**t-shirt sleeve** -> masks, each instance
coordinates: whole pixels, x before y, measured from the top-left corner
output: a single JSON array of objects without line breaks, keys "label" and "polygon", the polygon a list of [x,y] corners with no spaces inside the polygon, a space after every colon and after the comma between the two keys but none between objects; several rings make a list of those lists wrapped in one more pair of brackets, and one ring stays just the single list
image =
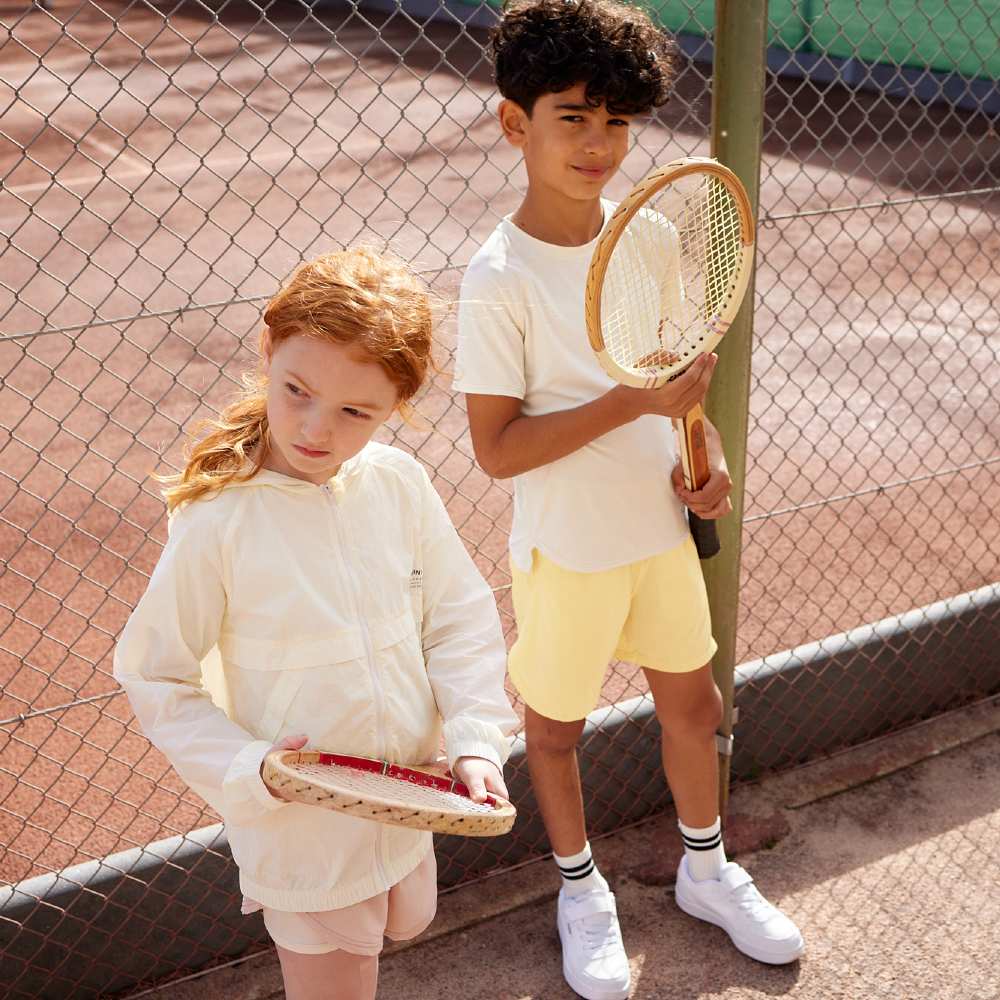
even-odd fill
[{"label": "t-shirt sleeve", "polygon": [[453,388],[460,392],[507,396],[523,399],[526,391],[524,338],[523,324],[519,323],[511,298],[495,275],[470,268],[463,280],[458,309],[458,336]]}]

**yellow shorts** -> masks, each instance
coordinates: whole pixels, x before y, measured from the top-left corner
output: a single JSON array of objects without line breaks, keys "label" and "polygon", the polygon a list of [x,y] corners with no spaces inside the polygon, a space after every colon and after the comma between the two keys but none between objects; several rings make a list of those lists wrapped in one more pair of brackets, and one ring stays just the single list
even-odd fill
[{"label": "yellow shorts", "polygon": [[512,596],[519,635],[509,654],[509,671],[512,682],[526,703],[538,714],[560,722],[582,719],[597,705],[609,661],[619,659],[658,671],[681,673],[693,671],[709,662],[717,649],[711,630],[710,613],[701,568],[691,537],[668,551],[638,562],[600,572],[584,573],[566,570],[534,550],[531,572],[525,574],[512,565]]}]

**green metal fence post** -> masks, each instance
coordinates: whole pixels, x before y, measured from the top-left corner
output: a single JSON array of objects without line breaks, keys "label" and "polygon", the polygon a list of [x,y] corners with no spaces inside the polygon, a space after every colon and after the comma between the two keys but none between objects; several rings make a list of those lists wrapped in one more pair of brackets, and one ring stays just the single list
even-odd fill
[{"label": "green metal fence post", "polygon": [[[720,815],[725,817],[728,800],[730,759],[732,745],[735,651],[739,598],[754,287],[752,280],[742,308],[718,349],[720,359],[707,400],[707,413],[721,433],[733,486],[733,512],[718,523],[722,553],[703,564],[718,651],[713,662],[713,673],[725,701],[720,746]],[[716,0],[712,102],[712,155],[738,175],[748,191],[756,219],[759,189],[767,15],[767,0]]]}]

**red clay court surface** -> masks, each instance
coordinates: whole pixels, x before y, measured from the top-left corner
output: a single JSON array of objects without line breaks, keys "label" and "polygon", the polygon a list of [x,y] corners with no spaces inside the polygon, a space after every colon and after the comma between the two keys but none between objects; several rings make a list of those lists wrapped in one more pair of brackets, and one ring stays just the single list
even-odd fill
[{"label": "red clay court surface", "polygon": [[[74,708],[3,724],[0,748],[0,879],[12,882],[215,821],[129,723],[132,715],[109,674],[114,638],[144,586],[164,536],[163,509],[147,476],[161,454],[178,459],[177,430],[225,398],[251,355],[262,300],[304,256],[363,238],[386,240],[425,269],[444,296],[455,293],[462,266],[501,216],[514,208],[524,176],[491,119],[496,97],[478,50],[481,36],[430,25],[421,41],[412,25],[376,14],[381,35],[339,6],[315,9],[337,40],[316,22],[298,28],[302,8],[273,4],[268,27],[251,8],[228,7],[219,26],[193,5],[172,10],[168,22],[150,8],[57,4],[51,14],[0,4],[0,132],[0,378],[0,558],[0,719],[84,700]],[[911,198],[996,185],[996,136],[974,115],[832,90],[823,95],[795,80],[769,88],[763,172],[738,663],[994,582],[998,577],[994,514],[998,504],[997,301],[1000,291],[997,197]],[[432,429],[401,428],[397,439],[424,459],[509,620],[505,547],[511,492],[474,468],[461,403],[442,374],[419,405]],[[707,151],[708,90],[702,68],[688,67],[678,80],[678,98],[642,132],[611,198],[658,161]],[[622,664],[608,677],[607,703],[642,692],[642,675]],[[790,214],[885,201],[908,204],[789,219]],[[445,349],[454,342],[450,318],[441,332]]]}]

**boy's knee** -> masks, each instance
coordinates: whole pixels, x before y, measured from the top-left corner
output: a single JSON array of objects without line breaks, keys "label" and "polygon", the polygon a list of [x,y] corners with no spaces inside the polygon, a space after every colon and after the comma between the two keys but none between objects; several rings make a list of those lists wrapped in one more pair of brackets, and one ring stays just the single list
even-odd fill
[{"label": "boy's knee", "polygon": [[721,693],[717,687],[713,685],[712,691],[705,707],[706,717],[706,727],[713,733],[717,732],[721,725],[723,720],[724,707],[723,700]]},{"label": "boy's knee", "polygon": [[723,702],[721,694],[717,686],[713,684],[696,699],[688,702],[682,706],[672,706],[660,715],[665,739],[675,735],[702,736],[716,733],[721,725],[723,714]]},{"label": "boy's knee", "polygon": [[535,754],[545,755],[570,753],[574,751],[581,735],[585,720],[566,722],[549,719],[539,715],[528,708],[525,714],[525,739],[528,756]]}]

